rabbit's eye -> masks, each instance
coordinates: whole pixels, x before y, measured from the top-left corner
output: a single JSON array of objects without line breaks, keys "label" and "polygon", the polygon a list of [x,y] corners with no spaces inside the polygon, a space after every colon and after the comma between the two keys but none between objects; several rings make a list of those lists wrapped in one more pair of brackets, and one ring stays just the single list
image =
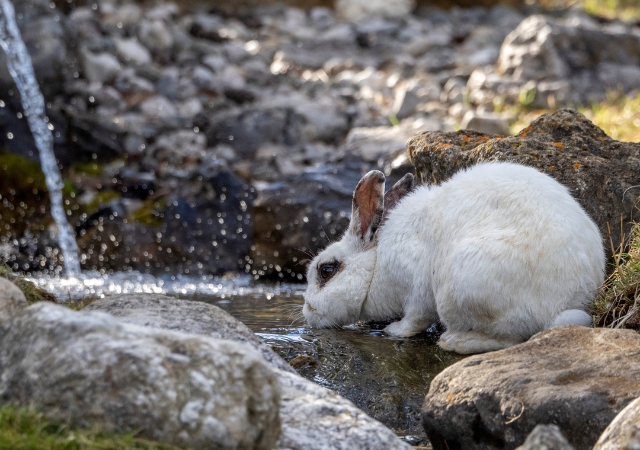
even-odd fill
[{"label": "rabbit's eye", "polygon": [[323,284],[335,275],[339,270],[340,266],[340,262],[336,261],[320,264],[318,268],[318,273],[321,284]]}]

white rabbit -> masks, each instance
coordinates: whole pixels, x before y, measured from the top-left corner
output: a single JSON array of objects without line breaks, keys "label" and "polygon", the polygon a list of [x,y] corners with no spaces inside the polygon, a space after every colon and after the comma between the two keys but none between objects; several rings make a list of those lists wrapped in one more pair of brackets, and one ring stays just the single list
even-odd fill
[{"label": "white rabbit", "polygon": [[362,320],[402,319],[385,327],[386,334],[407,337],[423,331],[439,319],[446,328],[439,341],[441,348],[465,354],[496,350],[522,342],[539,331],[565,324],[591,325],[591,318],[584,310],[597,292],[604,279],[605,255],[600,231],[562,184],[535,169],[512,163],[482,163],[458,173],[440,186],[423,186],[413,190],[413,176],[409,173],[384,195],[385,176],[379,171],[371,171],[360,180],[354,192],[351,222],[345,235],[314,258],[308,269],[303,313],[310,326],[327,327],[347,324]]}]

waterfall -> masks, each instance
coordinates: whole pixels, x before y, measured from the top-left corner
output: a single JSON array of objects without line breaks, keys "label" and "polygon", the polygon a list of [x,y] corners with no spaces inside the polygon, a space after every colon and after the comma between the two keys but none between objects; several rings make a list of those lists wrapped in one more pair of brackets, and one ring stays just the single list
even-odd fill
[{"label": "waterfall", "polygon": [[0,0],[0,45],[6,54],[8,69],[16,84],[20,94],[24,112],[35,140],[50,197],[52,215],[57,225],[59,232],[59,243],[63,256],[67,276],[71,277],[80,274],[80,268],[78,256],[78,249],[73,229],[67,220],[63,204],[62,192],[63,184],[60,172],[53,151],[53,138],[45,112],[45,102],[36,80],[32,63],[15,20],[15,13],[14,8],[10,0]]}]

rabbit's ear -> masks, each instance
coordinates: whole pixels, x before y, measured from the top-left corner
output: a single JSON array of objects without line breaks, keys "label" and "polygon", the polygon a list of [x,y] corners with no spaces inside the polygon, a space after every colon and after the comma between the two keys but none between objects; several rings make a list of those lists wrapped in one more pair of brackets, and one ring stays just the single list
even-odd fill
[{"label": "rabbit's ear", "polygon": [[384,196],[384,211],[382,221],[383,224],[391,210],[392,211],[402,199],[414,189],[414,176],[412,173],[408,173],[404,176],[390,188]]},{"label": "rabbit's ear", "polygon": [[366,249],[374,242],[376,232],[380,224],[382,218],[384,207],[384,194],[385,178],[384,173],[374,170],[367,173],[359,182],[353,194],[351,221],[349,227],[349,232],[361,239]]}]

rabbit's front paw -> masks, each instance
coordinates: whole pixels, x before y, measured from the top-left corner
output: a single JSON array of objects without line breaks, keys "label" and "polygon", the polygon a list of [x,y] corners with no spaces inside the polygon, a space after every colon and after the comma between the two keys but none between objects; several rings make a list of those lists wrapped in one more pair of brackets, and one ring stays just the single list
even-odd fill
[{"label": "rabbit's front paw", "polygon": [[404,319],[399,321],[392,323],[385,327],[383,331],[388,334],[393,336],[402,337],[409,337],[419,333],[422,329],[418,328],[417,330],[415,324]]}]

